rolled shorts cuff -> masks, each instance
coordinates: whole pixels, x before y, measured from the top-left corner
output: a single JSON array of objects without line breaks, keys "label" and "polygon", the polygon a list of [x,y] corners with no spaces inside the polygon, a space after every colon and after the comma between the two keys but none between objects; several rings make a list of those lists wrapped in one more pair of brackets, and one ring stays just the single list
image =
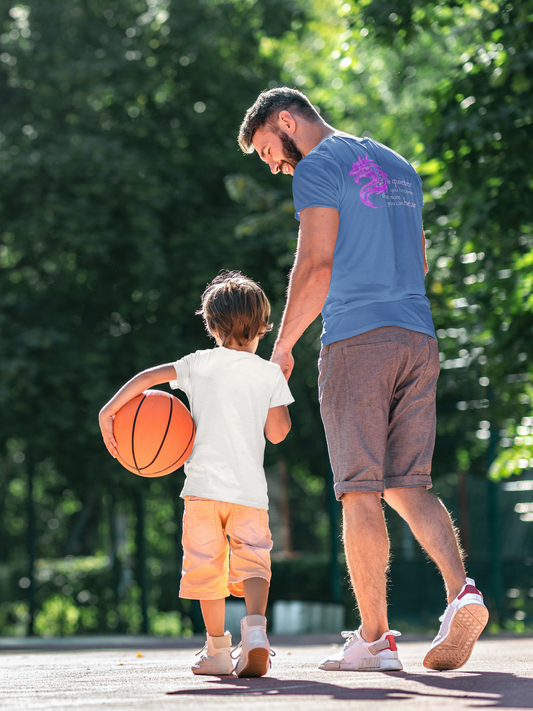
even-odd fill
[{"label": "rolled shorts cuff", "polygon": [[377,493],[382,494],[384,489],[382,482],[373,480],[362,481],[358,480],[350,482],[339,482],[334,484],[334,488],[336,499],[340,501],[343,495],[349,493]]},{"label": "rolled shorts cuff", "polygon": [[424,487],[428,489],[432,488],[432,484],[431,477],[427,475],[410,475],[406,476],[402,476],[386,477],[384,481],[385,489],[404,488],[411,488]]},{"label": "rolled shorts cuff", "polygon": [[385,478],[383,487],[380,482],[372,480],[335,483],[334,488],[336,499],[340,501],[343,495],[349,493],[376,493],[383,494],[385,490],[397,488],[413,488],[424,487],[429,490],[432,486],[431,476],[426,475],[410,475],[406,476],[398,476]]},{"label": "rolled shorts cuff", "polygon": [[271,577],[271,572],[268,570],[268,574],[264,574],[252,573],[245,575],[239,578],[239,580],[228,581],[228,589],[231,595],[235,597],[244,597],[244,590],[243,581],[254,578],[260,578],[266,580],[270,585]]},{"label": "rolled shorts cuff", "polygon": [[190,590],[184,589],[181,585],[179,592],[179,597],[184,599],[193,600],[216,600],[229,597],[230,593],[226,590],[224,592],[216,593],[218,592],[206,593],[200,593],[196,590]]}]

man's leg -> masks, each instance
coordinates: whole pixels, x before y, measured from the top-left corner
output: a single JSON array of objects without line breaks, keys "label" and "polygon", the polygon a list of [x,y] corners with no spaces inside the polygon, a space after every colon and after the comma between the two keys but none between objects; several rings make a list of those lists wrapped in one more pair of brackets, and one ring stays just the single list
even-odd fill
[{"label": "man's leg", "polygon": [[488,621],[488,611],[484,604],[482,595],[471,578],[466,578],[459,544],[449,514],[439,499],[424,488],[387,489],[383,495],[391,506],[396,509],[407,522],[418,541],[437,565],[445,581],[448,605],[441,620],[440,629],[424,659],[424,666],[430,669],[443,670],[460,668],[468,661],[475,643]]},{"label": "man's leg", "polygon": [[442,575],[445,583],[448,603],[457,597],[465,583],[466,576],[462,558],[462,554],[453,525],[448,512],[440,500],[432,493],[423,486],[413,488],[399,488],[387,489],[383,495],[388,504],[399,513],[408,524],[413,534],[422,547],[436,564]]},{"label": "man's leg", "polygon": [[361,628],[350,636],[342,651],[333,654],[319,664],[319,668],[326,671],[401,671],[402,666],[394,639],[399,633],[388,630],[386,591],[386,578],[388,565],[389,543],[381,502],[381,493],[347,493],[342,496],[344,541],[348,565],[361,619]]},{"label": "man's leg", "polygon": [[361,635],[366,642],[378,640],[388,628],[386,592],[386,576],[388,567],[389,541],[381,503],[381,495],[373,493],[347,493],[342,497],[343,511],[343,536],[349,571],[360,614],[362,626]]}]

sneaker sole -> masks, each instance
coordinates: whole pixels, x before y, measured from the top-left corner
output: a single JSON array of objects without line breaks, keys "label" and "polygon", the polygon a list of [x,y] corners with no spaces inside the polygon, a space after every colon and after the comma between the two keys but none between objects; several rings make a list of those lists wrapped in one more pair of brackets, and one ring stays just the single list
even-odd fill
[{"label": "sneaker sole", "polygon": [[205,675],[222,676],[231,675],[233,671],[233,667],[226,670],[217,669],[212,667],[194,667],[194,666],[190,668],[194,674],[199,675]]},{"label": "sneaker sole", "polygon": [[321,664],[318,668],[325,671],[365,672],[403,671],[403,665],[399,659],[391,659],[389,660],[380,660],[380,664],[378,665],[359,666],[360,662],[358,660],[357,664],[340,663],[337,667],[330,663]]},{"label": "sneaker sole", "polygon": [[452,670],[462,667],[470,658],[474,645],[488,622],[489,614],[487,608],[478,604],[469,604],[459,609],[451,622],[449,633],[443,641],[427,653],[423,663],[426,668],[434,670]]},{"label": "sneaker sole", "polygon": [[235,672],[239,678],[246,677],[261,677],[267,673],[269,666],[270,655],[269,650],[262,648],[249,650],[248,657],[248,661],[245,667]]}]

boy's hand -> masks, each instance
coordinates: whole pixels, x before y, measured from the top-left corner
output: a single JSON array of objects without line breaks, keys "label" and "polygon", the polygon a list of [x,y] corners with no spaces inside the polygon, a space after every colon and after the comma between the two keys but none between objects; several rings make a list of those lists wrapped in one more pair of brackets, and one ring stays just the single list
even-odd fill
[{"label": "boy's hand", "polygon": [[110,415],[106,415],[105,413],[100,413],[99,418],[99,423],[103,439],[106,447],[113,458],[117,458],[117,444],[114,435],[113,427],[114,417]]},{"label": "boy's hand", "polygon": [[155,385],[169,382],[176,378],[176,372],[174,366],[170,363],[145,370],[135,376],[122,387],[101,410],[99,414],[99,423],[105,445],[111,455],[116,459],[118,455],[117,444],[113,434],[114,415],[128,402],[140,394],[145,390],[150,388]]}]

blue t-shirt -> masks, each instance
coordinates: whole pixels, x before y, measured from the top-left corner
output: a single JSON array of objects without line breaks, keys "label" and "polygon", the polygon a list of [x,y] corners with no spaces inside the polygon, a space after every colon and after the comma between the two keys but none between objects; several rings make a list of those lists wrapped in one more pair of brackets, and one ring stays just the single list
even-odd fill
[{"label": "blue t-shirt", "polygon": [[394,325],[435,336],[429,301],[425,295],[422,241],[422,199],[421,179],[409,162],[387,147],[369,138],[358,138],[343,134],[336,134],[324,139],[296,165],[293,181],[293,194],[297,220],[302,209],[313,206],[335,208],[339,213],[339,229],[334,253],[330,288],[322,311],[323,321],[322,344],[326,345],[379,327]]}]

